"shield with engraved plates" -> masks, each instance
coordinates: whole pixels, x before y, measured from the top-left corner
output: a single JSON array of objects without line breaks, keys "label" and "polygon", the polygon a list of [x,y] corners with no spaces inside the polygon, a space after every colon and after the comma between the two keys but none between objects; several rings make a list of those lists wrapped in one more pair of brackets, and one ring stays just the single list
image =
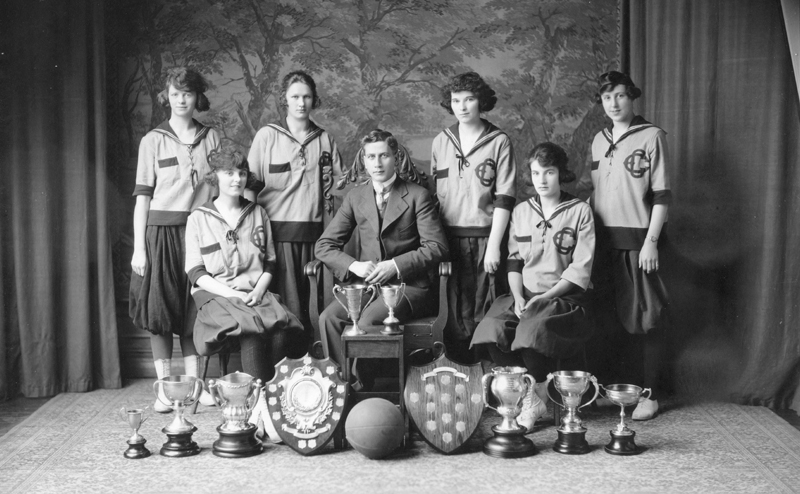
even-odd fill
[{"label": "shield with engraved plates", "polygon": [[273,379],[266,384],[265,393],[269,416],[280,438],[301,455],[311,455],[323,448],[330,440],[340,424],[347,397],[348,387],[341,379],[338,365],[328,358],[318,360],[307,354],[301,359],[284,358],[276,367],[276,373]]},{"label": "shield with engraved plates", "polygon": [[407,375],[404,396],[407,412],[426,441],[433,447],[442,453],[449,454],[455,451],[468,440],[477,428],[484,409],[481,383],[483,372],[481,364],[465,365],[449,360],[442,348],[440,356],[431,363],[420,366],[410,366]]}]

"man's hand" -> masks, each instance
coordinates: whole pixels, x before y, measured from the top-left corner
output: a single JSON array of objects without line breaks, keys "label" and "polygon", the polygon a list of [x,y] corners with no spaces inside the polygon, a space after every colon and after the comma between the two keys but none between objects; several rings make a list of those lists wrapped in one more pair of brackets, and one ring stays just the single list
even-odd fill
[{"label": "man's hand", "polygon": [[383,284],[387,283],[397,275],[397,270],[393,261],[389,260],[387,261],[382,261],[377,264],[372,272],[365,278],[365,282],[372,284],[376,283]]},{"label": "man's hand", "polygon": [[366,279],[376,268],[376,263],[371,261],[363,262],[355,261],[348,267],[349,271],[358,277]]}]

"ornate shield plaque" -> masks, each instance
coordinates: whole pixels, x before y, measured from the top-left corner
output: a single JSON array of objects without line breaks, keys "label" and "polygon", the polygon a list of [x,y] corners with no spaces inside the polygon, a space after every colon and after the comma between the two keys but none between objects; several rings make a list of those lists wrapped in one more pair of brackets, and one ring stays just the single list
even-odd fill
[{"label": "ornate shield plaque", "polygon": [[404,396],[407,412],[424,438],[432,447],[445,454],[452,453],[469,439],[477,427],[484,409],[481,381],[483,374],[481,364],[465,365],[450,361],[443,352],[436,360],[423,366],[411,366],[407,374]]},{"label": "ornate shield plaque", "polygon": [[265,387],[265,391],[269,415],[278,434],[285,443],[301,454],[308,455],[315,453],[329,442],[340,423],[347,396],[348,386],[341,380],[338,365],[329,359],[316,359],[307,354],[301,359],[284,358],[276,367],[276,375]]}]

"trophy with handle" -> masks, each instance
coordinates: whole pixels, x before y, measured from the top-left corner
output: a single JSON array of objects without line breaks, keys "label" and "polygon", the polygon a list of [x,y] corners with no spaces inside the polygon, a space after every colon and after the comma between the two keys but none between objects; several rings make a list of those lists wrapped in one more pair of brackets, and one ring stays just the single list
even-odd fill
[{"label": "trophy with handle", "polygon": [[[175,413],[173,421],[161,430],[168,436],[168,441],[161,447],[160,454],[169,457],[182,457],[195,455],[200,453],[200,448],[192,439],[192,434],[198,429],[185,418],[184,413],[185,408],[192,405],[198,400],[203,389],[203,381],[197,377],[185,375],[175,375],[166,377],[155,382],[153,387],[156,397],[163,403],[172,407]],[[168,403],[162,400],[162,396],[167,397]]]},{"label": "trophy with handle", "polygon": [[[555,400],[547,389],[548,395],[557,406],[561,406],[567,412],[561,421],[561,425],[557,428],[558,438],[554,445],[553,449],[557,452],[565,454],[581,454],[588,453],[590,449],[585,437],[587,430],[583,425],[578,413],[579,409],[591,404],[597,397],[599,393],[599,385],[594,375],[584,371],[557,371],[547,375],[546,387],[552,379],[556,390],[561,396],[561,402]],[[588,389],[590,385],[595,385],[595,393],[592,399],[584,405],[580,404],[583,395]]]},{"label": "trophy with handle", "polygon": [[141,408],[136,407],[132,408],[123,406],[118,412],[119,418],[133,429],[133,435],[127,440],[128,448],[124,453],[125,457],[131,459],[139,459],[149,457],[151,453],[145,446],[146,439],[139,434],[139,430],[142,424],[146,422],[147,418],[148,406]]},{"label": "trophy with handle", "polygon": [[625,407],[638,404],[640,398],[646,394],[648,398],[651,393],[651,389],[629,384],[613,384],[606,386],[601,386],[605,392],[605,397],[613,403],[621,407],[620,417],[620,421],[615,430],[610,430],[611,440],[605,447],[605,451],[610,454],[619,455],[634,455],[643,452],[634,442],[635,432],[627,427],[625,423]]},{"label": "trophy with handle", "polygon": [[234,458],[254,456],[262,452],[263,448],[262,443],[255,436],[257,426],[248,422],[250,415],[258,400],[261,389],[261,380],[239,371],[209,382],[209,390],[220,408],[224,419],[223,423],[217,427],[219,438],[213,445],[212,451],[215,456]]},{"label": "trophy with handle", "polygon": [[381,331],[382,334],[389,335],[394,335],[403,334],[399,326],[401,322],[394,316],[394,309],[398,306],[404,295],[406,283],[402,283],[399,285],[378,285],[383,302],[389,311],[388,317],[383,320],[384,327]]},{"label": "trophy with handle", "polygon": [[[343,287],[337,284],[333,288],[333,293],[334,297],[347,312],[349,318],[354,322],[351,328],[345,330],[343,334],[349,336],[353,336],[366,334],[366,332],[358,327],[358,322],[362,313],[377,297],[377,291],[375,285],[361,284],[355,284],[347,285]],[[365,292],[370,292],[371,296],[367,303],[362,307],[362,299]],[[345,304],[336,294],[344,292]]]},{"label": "trophy with handle", "polygon": [[493,426],[494,437],[487,439],[484,444],[483,450],[486,455],[501,458],[521,458],[536,454],[537,450],[532,441],[524,436],[527,432],[526,428],[517,423],[516,418],[521,412],[524,398],[528,392],[535,384],[533,377],[526,373],[528,369],[521,367],[494,367],[490,374],[485,374],[482,379],[484,401],[487,407],[492,408],[502,416],[502,422],[498,425]]}]

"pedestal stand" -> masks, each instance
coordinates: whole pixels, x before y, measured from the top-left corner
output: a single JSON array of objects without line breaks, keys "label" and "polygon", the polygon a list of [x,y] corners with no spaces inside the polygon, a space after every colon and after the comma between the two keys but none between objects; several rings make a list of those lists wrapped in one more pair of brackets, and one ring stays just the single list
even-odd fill
[{"label": "pedestal stand", "polygon": [[521,458],[531,456],[536,454],[537,450],[532,441],[524,436],[528,431],[523,427],[518,430],[513,430],[509,431],[500,429],[498,426],[493,426],[492,430],[495,436],[486,440],[484,444],[483,451],[487,455],[498,458]]},{"label": "pedestal stand", "polygon": [[167,427],[161,431],[168,436],[168,441],[164,443],[160,451],[161,456],[174,457],[184,457],[196,455],[200,453],[200,447],[192,439],[192,435],[197,429],[194,425],[190,431],[176,433],[168,431]]},{"label": "pedestal stand", "polygon": [[[251,426],[241,431],[228,431],[222,430],[222,426],[216,427],[219,434],[219,439],[213,443],[212,453],[217,456],[228,458],[241,458],[253,456],[260,454],[263,450],[262,442],[255,437],[255,433],[257,429],[256,425],[251,424]],[[270,420],[269,417],[264,417],[265,420]]]}]

